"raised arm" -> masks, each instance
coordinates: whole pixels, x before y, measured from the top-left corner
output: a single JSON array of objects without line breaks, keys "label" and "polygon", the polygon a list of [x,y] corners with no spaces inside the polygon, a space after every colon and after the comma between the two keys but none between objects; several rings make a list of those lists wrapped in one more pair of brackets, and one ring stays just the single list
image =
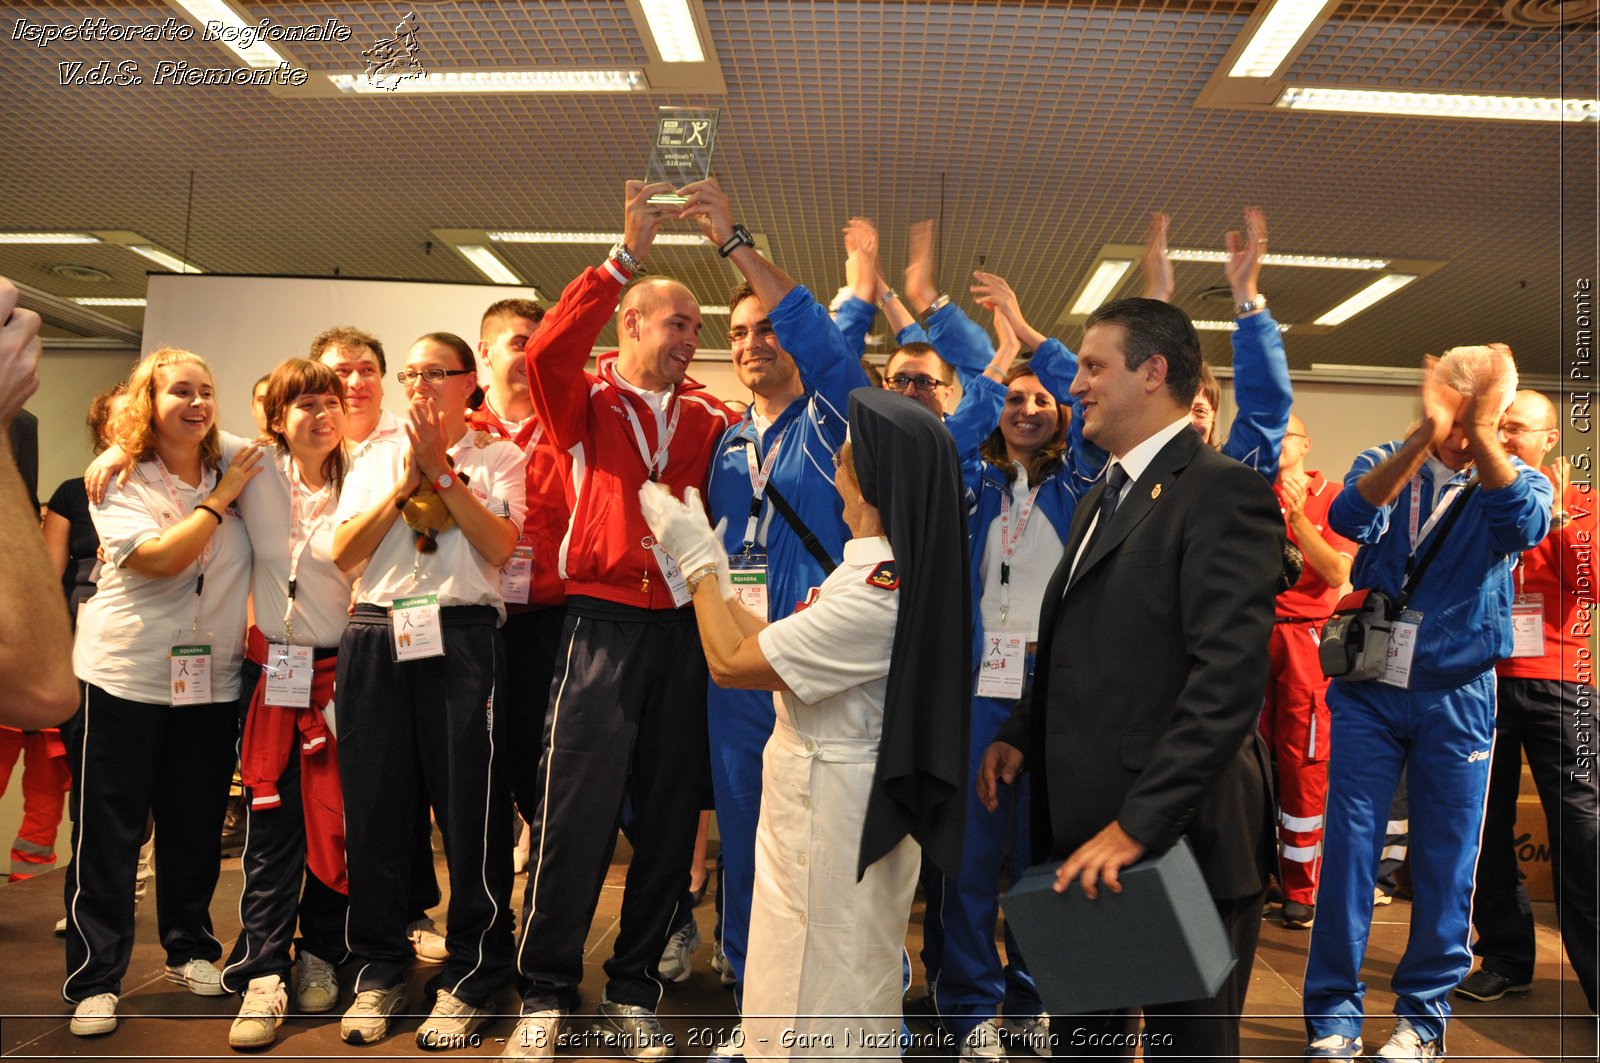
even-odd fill
[{"label": "raised arm", "polygon": [[77,704],[78,692],[71,665],[71,634],[65,610],[45,604],[61,601],[60,583],[53,575],[40,534],[38,515],[14,461],[10,443],[10,424],[39,385],[37,370],[41,349],[37,336],[42,322],[36,313],[16,306],[21,294],[10,282],[0,277],[0,550],[6,561],[0,565],[0,600],[7,604],[0,612],[0,678],[7,695],[0,699],[0,724],[27,729],[49,727],[69,717]]},{"label": "raised arm", "polygon": [[1174,273],[1167,246],[1170,216],[1160,211],[1151,214],[1151,223],[1146,237],[1144,254],[1140,261],[1145,280],[1145,286],[1142,294],[1146,298],[1170,302],[1175,289]]},{"label": "raised arm", "polygon": [[1268,244],[1266,216],[1258,207],[1246,209],[1244,235],[1232,230],[1225,235],[1229,257],[1223,268],[1236,306],[1251,305],[1256,308],[1238,315],[1236,329],[1232,335],[1234,395],[1238,410],[1221,452],[1260,472],[1269,482],[1274,481],[1293,398],[1283,341],[1259,291],[1258,278]]},{"label": "raised arm", "polygon": [[[588,423],[588,382],[583,372],[596,338],[615,313],[621,291],[632,276],[615,259],[609,259],[599,267],[589,267],[569,284],[558,301],[546,314],[539,329],[526,345],[530,393],[534,407],[547,434],[560,449],[566,450],[586,439]],[[648,184],[632,180],[626,182],[623,253],[640,263],[647,256],[662,222],[678,214],[677,206],[649,204],[651,195],[673,191],[669,183]]]},{"label": "raised arm", "polygon": [[[509,559],[520,535],[520,520],[513,518],[506,500],[500,499],[497,508],[507,512],[492,512],[458,476],[451,485],[438,493],[455,522],[474,550],[493,566],[500,567]],[[447,457],[448,449],[438,409],[431,397],[420,397],[412,402],[406,432],[417,467],[424,478],[434,481],[452,468]],[[484,484],[484,490],[500,486]],[[524,507],[519,504],[517,517]],[[518,500],[525,489],[525,479]]]},{"label": "raised arm", "polygon": [[236,500],[246,484],[262,471],[260,444],[252,443],[240,449],[202,504],[184,518],[134,549],[121,564],[146,578],[161,579],[178,575],[199,558],[221,522],[220,515]]}]

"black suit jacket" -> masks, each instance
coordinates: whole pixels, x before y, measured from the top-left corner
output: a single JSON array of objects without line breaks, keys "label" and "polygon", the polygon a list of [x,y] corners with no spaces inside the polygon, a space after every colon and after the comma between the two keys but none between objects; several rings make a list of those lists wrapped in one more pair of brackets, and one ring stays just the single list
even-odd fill
[{"label": "black suit jacket", "polygon": [[998,737],[1024,750],[1032,778],[1034,858],[1065,857],[1114,820],[1155,855],[1188,836],[1214,897],[1243,897],[1260,891],[1275,860],[1269,772],[1256,727],[1269,674],[1268,642],[1282,563],[1285,526],[1274,493],[1260,474],[1206,447],[1197,433],[1185,429],[1172,439],[1127,490],[1113,519],[1074,571],[1072,564],[1105,492],[1104,480],[1083,499],[1072,522],[1064,557],[1044,595],[1034,687]]}]

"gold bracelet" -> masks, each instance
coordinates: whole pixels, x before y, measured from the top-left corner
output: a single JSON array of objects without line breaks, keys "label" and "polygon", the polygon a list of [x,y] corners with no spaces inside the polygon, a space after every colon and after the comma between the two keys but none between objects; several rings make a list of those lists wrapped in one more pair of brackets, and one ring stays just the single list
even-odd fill
[{"label": "gold bracelet", "polygon": [[697,569],[685,577],[685,583],[691,595],[695,593],[700,582],[709,576],[717,575],[717,565],[713,563],[708,563]]}]

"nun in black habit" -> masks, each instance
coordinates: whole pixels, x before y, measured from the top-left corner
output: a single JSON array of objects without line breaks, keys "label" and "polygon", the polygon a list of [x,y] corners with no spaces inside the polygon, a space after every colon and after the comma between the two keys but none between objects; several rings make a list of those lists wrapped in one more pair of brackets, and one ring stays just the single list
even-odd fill
[{"label": "nun in black habit", "polygon": [[740,608],[729,581],[726,556],[693,491],[680,503],[660,485],[645,484],[640,497],[650,528],[687,578],[712,679],[725,687],[774,690],[777,721],[766,750],[744,999],[743,1052],[748,1059],[829,1055],[856,1058],[900,1056],[902,949],[922,854],[946,870],[958,866],[968,757],[970,603],[959,460],[941,420],[922,407],[884,390],[860,389],[850,394],[850,440],[836,458],[836,483],[852,535],[840,564],[804,609],[771,625]]}]

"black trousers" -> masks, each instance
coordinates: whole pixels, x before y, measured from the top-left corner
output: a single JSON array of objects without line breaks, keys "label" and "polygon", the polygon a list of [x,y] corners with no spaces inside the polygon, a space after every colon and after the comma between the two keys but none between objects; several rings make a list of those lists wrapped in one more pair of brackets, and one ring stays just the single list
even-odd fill
[{"label": "black trousers", "polygon": [[563,646],[562,632],[566,614],[564,607],[551,607],[509,614],[501,630],[507,652],[507,696],[502,699],[509,736],[511,785],[518,813],[531,822],[538,804],[539,765],[543,746],[546,710],[558,654]]},{"label": "black trousers", "polygon": [[1534,921],[1517,862],[1515,828],[1522,758],[1524,750],[1542,804],[1549,834],[1559,929],[1591,1012],[1596,1006],[1597,955],[1596,884],[1600,874],[1600,807],[1593,764],[1595,693],[1593,686],[1550,680],[1500,678],[1496,732],[1482,840],[1476,874],[1472,921],[1478,936],[1474,949],[1487,969],[1518,982],[1531,981],[1535,965]]},{"label": "black trousers", "polygon": [[220,959],[223,947],[211,933],[209,908],[219,873],[221,832],[235,756],[238,722],[236,702],[178,707],[127,701],[87,683],[82,708],[65,729],[72,772],[72,860],[67,870],[64,894],[67,912],[65,999],[74,1003],[101,993],[120,993],[135,934],[135,878],[140,847],[148,816],[154,817],[156,862],[161,870],[155,885],[159,934],[170,964]]},{"label": "black trousers", "polygon": [[336,683],[337,746],[345,810],[349,895],[348,946],[361,965],[355,991],[400,985],[415,955],[406,935],[417,871],[417,809],[425,794],[442,833],[451,893],[447,917],[448,954],[439,987],[475,1006],[484,1007],[510,975],[512,938],[510,909],[511,853],[505,842],[510,826],[510,794],[503,763],[504,726],[496,710],[496,693],[504,688],[504,652],[492,607],[442,608],[444,656],[400,663],[392,661],[389,619],[380,607],[358,606],[341,641]]},{"label": "black trousers", "polygon": [[[277,784],[281,805],[261,812],[252,807],[248,788],[245,795],[246,831],[241,863],[244,878],[239,905],[241,930],[222,976],[223,987],[231,992],[244,992],[252,978],[278,974],[287,983],[292,962],[291,947],[337,965],[349,957],[344,942],[348,898],[317,878],[306,865],[305,797],[301,788],[301,750],[296,740]],[[260,679],[261,667],[246,659],[243,675],[246,704]],[[294,939],[297,923],[302,937]]]},{"label": "black trousers", "polygon": [[1208,999],[1155,1005],[1143,1012],[1143,1029],[1137,1009],[1086,1016],[1052,1016],[1053,1055],[1058,1058],[1133,1060],[1136,1047],[1143,1047],[1144,1058],[1205,1060],[1210,1063],[1240,1058],[1240,1022],[1259,936],[1264,891],[1245,898],[1214,901],[1238,961],[1216,995]]},{"label": "black trousers", "polygon": [[656,1009],[662,989],[655,970],[669,935],[669,925],[688,878],[700,809],[710,773],[705,703],[707,670],[692,612],[654,613],[576,599],[569,604],[557,670],[552,685],[538,775],[538,801],[531,819],[533,845],[516,963],[525,1012],[577,1007],[586,938],[614,847],[625,797],[632,807],[634,849],[628,870],[617,941],[606,967],[608,1000]]}]

